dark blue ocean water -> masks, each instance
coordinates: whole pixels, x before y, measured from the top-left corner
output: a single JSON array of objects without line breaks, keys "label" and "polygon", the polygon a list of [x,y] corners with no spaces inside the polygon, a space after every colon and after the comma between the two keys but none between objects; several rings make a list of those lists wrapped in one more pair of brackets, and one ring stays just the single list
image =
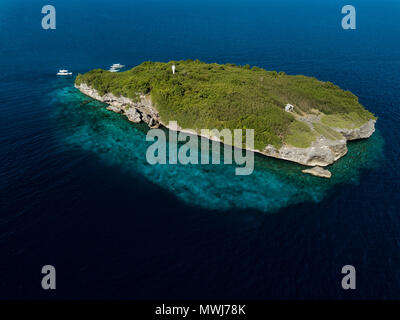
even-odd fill
[{"label": "dark blue ocean water", "polygon": [[[396,1],[351,1],[357,11],[357,30],[342,30],[341,23],[343,1],[212,1],[52,0],[57,12],[57,30],[43,30],[41,9],[47,2],[36,0],[2,0],[0,8],[0,298],[341,298],[400,298],[400,167],[399,163],[400,113],[400,20],[400,4]],[[234,166],[149,166],[145,159],[145,125],[134,125],[119,115],[109,112],[99,103],[84,104],[88,99],[73,88],[73,78],[58,79],[55,74],[59,68],[68,68],[75,74],[119,62],[132,67],[146,60],[167,61],[189,58],[210,62],[248,64],[292,74],[303,74],[332,82],[358,95],[362,104],[379,118],[376,133],[368,140],[350,143],[348,155],[332,166],[333,178],[329,181],[299,174],[302,166],[257,156],[254,174],[247,177],[234,176]],[[57,290],[49,292],[41,289],[41,267],[47,264],[55,265],[57,272]],[[349,263],[357,269],[357,289],[349,292],[341,288],[341,268]]]}]

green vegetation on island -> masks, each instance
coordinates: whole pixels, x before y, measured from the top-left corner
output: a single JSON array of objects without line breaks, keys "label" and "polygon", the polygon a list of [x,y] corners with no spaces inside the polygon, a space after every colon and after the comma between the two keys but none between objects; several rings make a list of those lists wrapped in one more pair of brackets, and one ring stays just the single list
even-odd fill
[{"label": "green vegetation on island", "polygon": [[[300,75],[292,76],[282,72],[270,71],[255,67],[213,63],[209,64],[198,61],[189,60],[164,63],[158,62],[145,62],[129,71],[113,73],[100,69],[93,70],[76,78],[76,84],[85,83],[98,91],[100,95],[111,93],[117,96],[125,96],[137,102],[140,94],[149,94],[163,122],[176,121],[183,128],[188,128],[198,131],[202,129],[255,129],[255,148],[261,150],[270,144],[278,148],[284,145],[307,148],[320,134],[331,140],[342,138],[341,134],[331,128],[357,128],[375,117],[360,104],[357,97],[349,91],[345,91],[330,82],[323,82],[313,78]],[[286,112],[285,107],[288,103],[294,106],[293,112]],[[174,63],[176,67],[176,74],[172,73],[171,68]]]}]

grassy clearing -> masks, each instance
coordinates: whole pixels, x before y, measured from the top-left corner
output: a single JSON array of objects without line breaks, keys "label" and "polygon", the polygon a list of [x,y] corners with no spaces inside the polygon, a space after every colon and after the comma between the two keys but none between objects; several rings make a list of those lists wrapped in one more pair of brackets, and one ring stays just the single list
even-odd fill
[{"label": "grassy clearing", "polygon": [[[284,143],[300,146],[308,146],[316,133],[299,124],[293,114],[284,111],[284,106],[288,103],[295,105],[295,111],[301,114],[320,112],[328,116],[325,120],[327,126],[335,126],[336,113],[354,115],[365,121],[374,117],[358,103],[358,98],[350,92],[343,90],[329,82],[321,82],[316,79],[303,76],[291,76],[273,71],[267,71],[256,67],[238,66],[231,64],[207,64],[199,61],[189,60],[185,61],[172,61],[167,63],[153,62],[145,62],[131,70],[119,73],[113,73],[100,69],[93,70],[76,78],[76,84],[84,82],[98,90],[101,95],[110,92],[117,96],[125,96],[137,101],[139,93],[150,94],[164,123],[175,119],[181,127],[197,130],[204,128],[255,129],[255,148],[262,150],[269,144],[279,147]],[[171,70],[172,64],[176,64],[176,73],[174,76]]]},{"label": "grassy clearing", "polygon": [[344,138],[340,133],[321,123],[313,123],[313,126],[316,132],[317,132],[321,135],[331,140],[339,140]]},{"label": "grassy clearing", "polygon": [[287,136],[286,137],[286,141],[285,141],[287,144],[295,147],[304,148],[310,147],[312,143],[317,137],[318,136],[315,131],[311,130],[307,124],[297,121],[296,122],[292,122],[289,127],[289,132]]},{"label": "grassy clearing", "polygon": [[349,113],[331,114],[322,116],[321,121],[324,124],[330,127],[350,129],[353,129],[361,127],[364,124],[370,119],[375,119],[375,117],[371,117],[369,118],[359,114],[355,112],[351,112]]}]

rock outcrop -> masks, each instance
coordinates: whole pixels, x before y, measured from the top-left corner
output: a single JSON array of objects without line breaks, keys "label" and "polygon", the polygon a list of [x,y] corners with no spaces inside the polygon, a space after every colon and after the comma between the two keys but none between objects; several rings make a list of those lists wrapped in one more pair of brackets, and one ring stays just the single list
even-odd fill
[{"label": "rock outcrop", "polygon": [[339,132],[348,140],[354,140],[366,138],[370,137],[374,132],[375,130],[375,126],[376,120],[371,119],[366,123],[359,128],[351,129],[334,128],[335,130]]},{"label": "rock outcrop", "polygon": [[130,99],[125,97],[115,97],[112,93],[108,93],[102,96],[98,92],[98,91],[88,86],[84,83],[79,84],[74,86],[86,95],[92,98],[110,105],[106,108],[109,110],[118,113],[123,114],[127,117],[129,121],[136,123],[144,122],[148,124],[151,128],[159,127],[160,123],[160,119],[159,115],[157,111],[153,106],[150,97],[144,95],[140,95],[138,103]]},{"label": "rock outcrop", "polygon": [[308,169],[302,170],[303,173],[307,173],[312,175],[314,176],[326,178],[331,178],[331,172],[318,166]]},{"label": "rock outcrop", "polygon": [[329,140],[322,136],[320,136],[315,140],[309,148],[301,148],[289,146],[283,146],[279,149],[276,149],[273,145],[269,145],[261,152],[266,155],[277,158],[291,161],[310,166],[326,166],[334,162],[347,153],[346,139],[336,140],[335,141]]}]

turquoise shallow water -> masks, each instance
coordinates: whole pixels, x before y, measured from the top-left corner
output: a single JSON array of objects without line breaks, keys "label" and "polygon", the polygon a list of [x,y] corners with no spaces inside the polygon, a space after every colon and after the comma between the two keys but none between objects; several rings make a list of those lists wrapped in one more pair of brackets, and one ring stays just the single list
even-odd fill
[{"label": "turquoise shallow water", "polygon": [[175,165],[149,165],[146,159],[146,150],[152,143],[146,141],[147,126],[143,124],[136,125],[130,122],[123,116],[104,109],[106,105],[96,101],[87,103],[90,99],[71,86],[65,86],[50,92],[48,98],[52,100],[50,104],[57,107],[53,110],[54,121],[63,121],[65,130],[60,135],[60,143],[64,143],[67,148],[80,148],[85,151],[94,153],[104,164],[119,167],[128,174],[140,176],[170,192],[180,200],[189,204],[217,210],[242,209],[256,209],[266,212],[272,212],[290,205],[311,201],[316,202],[321,201],[337,184],[358,184],[361,171],[379,167],[383,154],[383,139],[379,131],[366,141],[355,141],[348,144],[349,150],[347,155],[329,167],[334,177],[328,180],[300,173],[305,167],[297,164],[256,155],[254,171],[250,176],[235,176],[236,164],[206,165],[183,165],[179,163]]}]

